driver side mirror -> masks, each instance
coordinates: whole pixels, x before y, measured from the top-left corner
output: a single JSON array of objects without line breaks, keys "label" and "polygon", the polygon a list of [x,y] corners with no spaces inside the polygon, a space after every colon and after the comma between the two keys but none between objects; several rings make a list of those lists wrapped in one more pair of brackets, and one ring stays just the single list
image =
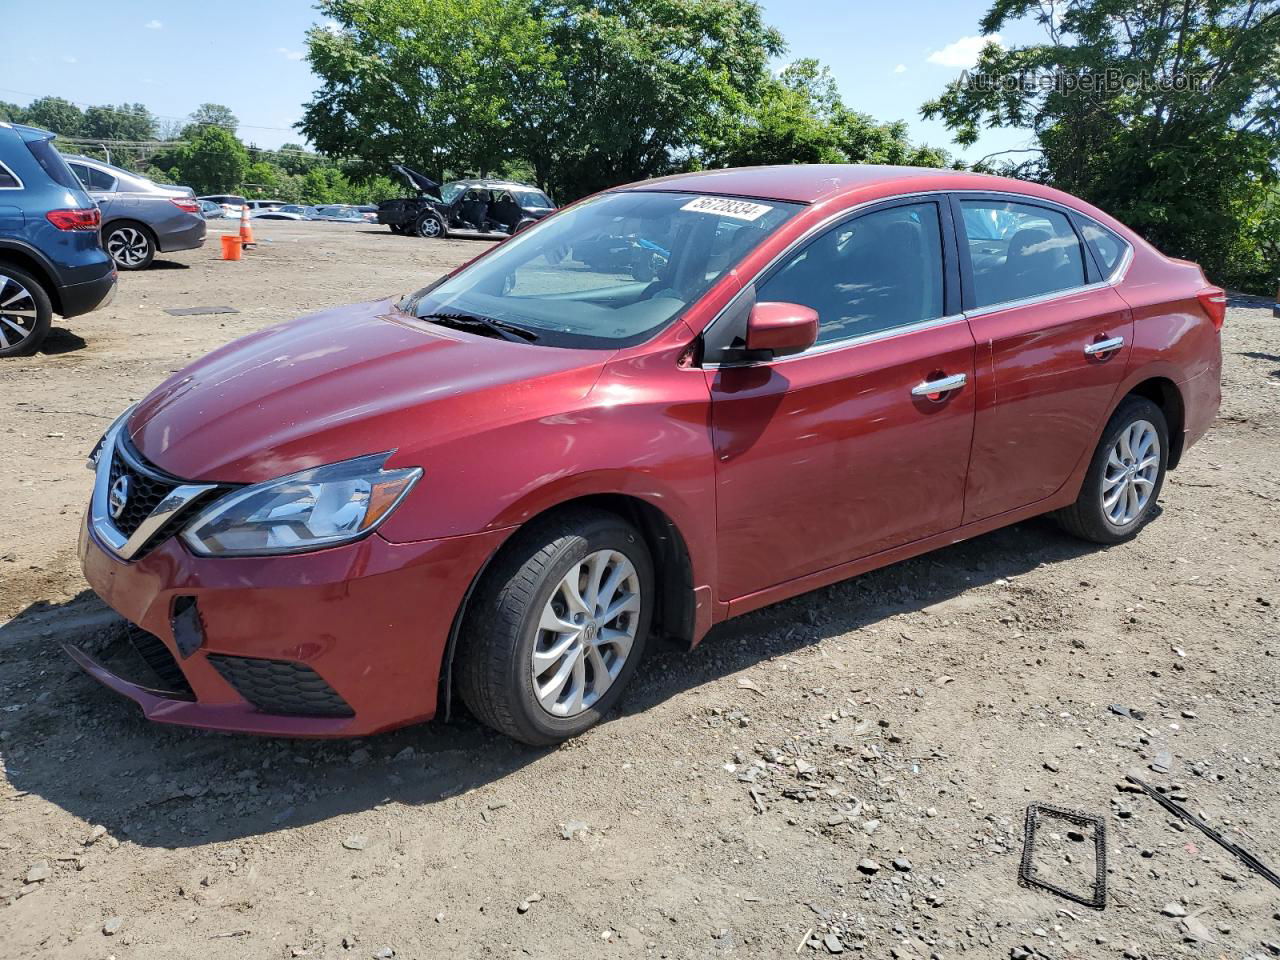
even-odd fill
[{"label": "driver side mirror", "polygon": [[747,323],[746,348],[749,353],[758,353],[778,357],[800,353],[806,350],[816,342],[819,326],[819,315],[814,309],[800,304],[774,301],[756,302],[750,312]]}]

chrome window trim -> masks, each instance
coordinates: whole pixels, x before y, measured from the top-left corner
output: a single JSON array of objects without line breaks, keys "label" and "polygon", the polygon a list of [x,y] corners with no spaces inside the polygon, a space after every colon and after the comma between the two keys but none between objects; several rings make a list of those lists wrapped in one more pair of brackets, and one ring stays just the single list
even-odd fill
[{"label": "chrome window trim", "polygon": [[[1097,221],[1093,218],[1083,214],[1078,214],[1080,219],[1089,223],[1115,237],[1124,246],[1124,253],[1111,273],[1106,279],[1109,282],[1118,278],[1123,280],[1123,274],[1127,273],[1129,265],[1133,258],[1133,246],[1129,241],[1114,230]],[[1089,242],[1081,233],[1081,240],[1088,248]]]},{"label": "chrome window trim", "polygon": [[121,422],[104,437],[95,471],[95,477],[89,512],[89,523],[95,537],[122,560],[131,561],[159,529],[194,499],[215,488],[217,484],[181,484],[175,487],[156,507],[130,537],[125,537],[111,521],[108,504],[111,464],[117,451],[131,467],[148,476],[171,484],[173,480],[141,465],[118,440],[126,424]]},{"label": "chrome window trim", "polygon": [[1005,310],[1030,306],[1077,294],[1089,292],[1118,284],[1127,272],[1133,253],[1132,248],[1128,247],[1125,255],[1110,278],[1104,280],[1063,289],[1032,297],[1009,301],[1004,301],[966,311],[965,316],[969,318],[979,317]]},{"label": "chrome window trim", "polygon": [[963,313],[959,313],[906,325],[891,328],[816,345],[800,353],[764,360],[747,360],[731,363],[705,363],[701,365],[702,369],[714,370],[782,363],[834,352],[872,342],[884,340],[942,326],[967,319]]},{"label": "chrome window trim", "polygon": [[22,190],[26,188],[20,176],[15,173],[4,163],[0,160],[0,169],[15,181],[16,186],[0,186],[0,190]]}]

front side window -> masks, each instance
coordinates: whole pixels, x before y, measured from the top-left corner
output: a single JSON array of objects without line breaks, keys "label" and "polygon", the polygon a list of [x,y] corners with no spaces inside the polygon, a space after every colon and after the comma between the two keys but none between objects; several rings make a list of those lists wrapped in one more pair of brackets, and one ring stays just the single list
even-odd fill
[{"label": "front side window", "polygon": [[757,288],[757,301],[779,301],[803,304],[819,313],[818,344],[836,342],[939,318],[944,315],[942,236],[937,203],[928,202],[897,206],[868,213],[833,227],[810,242]]},{"label": "front side window", "polygon": [[623,191],[600,195],[516,235],[469,268],[406,299],[402,308],[419,317],[458,321],[480,317],[531,332],[533,342],[546,345],[614,348],[644,341],[671,322],[763,240],[802,208],[798,203],[645,191]]},{"label": "front side window", "polygon": [[962,219],[972,269],[974,306],[978,308],[1041,296],[1083,285],[1085,281],[1084,259],[1078,238],[1066,215],[1050,208],[1021,203],[990,200],[961,200]]}]

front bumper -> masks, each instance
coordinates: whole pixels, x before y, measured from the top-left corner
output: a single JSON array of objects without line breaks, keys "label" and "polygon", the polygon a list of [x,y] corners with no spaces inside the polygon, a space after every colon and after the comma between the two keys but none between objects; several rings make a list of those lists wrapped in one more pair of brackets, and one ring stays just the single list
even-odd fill
[{"label": "front bumper", "polygon": [[[70,656],[100,682],[138,703],[147,717],[155,721],[209,729],[282,736],[339,737],[361,736],[432,718],[435,713],[442,660],[454,617],[474,576],[507,533],[499,531],[418,543],[394,544],[375,534],[356,543],[308,554],[257,558],[196,558],[173,537],[133,562],[124,562],[99,542],[86,521],[78,548],[84,573],[93,591],[124,618],[160,640],[190,686],[191,696],[185,699],[113,673],[82,650],[69,646]],[[215,665],[222,658],[247,658],[301,665],[325,682],[350,708],[350,716],[305,716],[250,703]],[[188,635],[183,641],[189,655],[183,655],[175,636],[175,609],[190,606],[194,597],[200,640],[193,648]]]}]

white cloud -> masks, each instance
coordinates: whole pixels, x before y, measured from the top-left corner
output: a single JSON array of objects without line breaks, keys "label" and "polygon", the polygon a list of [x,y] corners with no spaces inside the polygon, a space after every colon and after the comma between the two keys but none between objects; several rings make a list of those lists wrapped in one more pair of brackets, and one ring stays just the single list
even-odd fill
[{"label": "white cloud", "polygon": [[277,51],[287,59],[295,61],[301,60],[305,56],[304,52],[291,50],[281,46]]},{"label": "white cloud", "polygon": [[895,68],[893,72],[896,74],[901,74],[906,72],[907,68],[905,64],[898,63]]},{"label": "white cloud", "polygon": [[951,68],[966,68],[974,65],[982,48],[992,42],[1000,44],[1002,39],[998,33],[987,36],[965,36],[939,50],[934,51],[928,55],[927,62]]},{"label": "white cloud", "polygon": [[146,29],[155,30],[159,30],[163,28],[163,25],[161,21],[157,19],[152,19],[144,25]]}]

